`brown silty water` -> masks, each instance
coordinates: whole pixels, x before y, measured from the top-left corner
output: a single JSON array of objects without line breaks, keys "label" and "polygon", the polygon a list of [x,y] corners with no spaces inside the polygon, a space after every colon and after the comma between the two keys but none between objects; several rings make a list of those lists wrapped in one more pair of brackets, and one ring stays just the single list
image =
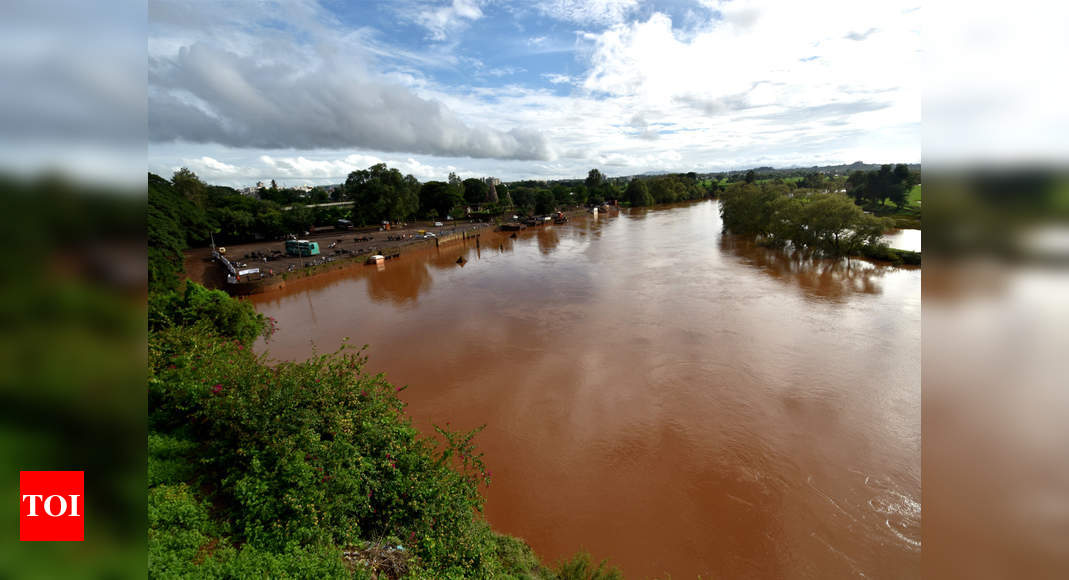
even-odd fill
[{"label": "brown silty water", "polygon": [[820,260],[764,248],[723,233],[715,200],[647,210],[631,210],[508,234],[484,234],[479,241],[422,250],[377,267],[358,267],[296,284],[282,292],[254,298],[258,310],[279,320],[280,331],[259,349],[278,359],[300,359],[336,348],[346,336],[355,344],[369,344],[369,369],[410,388],[402,393],[417,427],[429,434],[433,423],[464,430],[486,424],[478,439],[494,479],[486,494],[486,517],[496,530],[525,538],[548,563],[583,549],[620,567],[628,577],[753,578],[917,577],[920,573],[921,525],[920,271],[851,260]]}]

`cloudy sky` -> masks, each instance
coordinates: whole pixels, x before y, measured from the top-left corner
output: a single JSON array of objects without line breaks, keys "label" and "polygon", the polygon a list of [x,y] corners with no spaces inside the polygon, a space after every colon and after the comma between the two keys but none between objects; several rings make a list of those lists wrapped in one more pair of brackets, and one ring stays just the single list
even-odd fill
[{"label": "cloudy sky", "polygon": [[463,177],[492,175],[503,179],[581,177],[593,166],[610,176],[657,171],[710,171],[760,166],[920,161],[920,16],[919,1],[633,0],[397,0],[393,2],[149,0],[149,170],[166,176],[185,165],[210,182],[238,186],[274,178],[283,184],[340,183],[348,173],[382,161],[422,180],[443,179],[453,170]]}]

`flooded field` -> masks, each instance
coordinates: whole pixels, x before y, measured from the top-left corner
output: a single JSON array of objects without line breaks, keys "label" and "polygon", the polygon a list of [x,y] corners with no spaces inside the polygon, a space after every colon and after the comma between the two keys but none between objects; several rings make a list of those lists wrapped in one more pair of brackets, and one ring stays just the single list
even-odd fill
[{"label": "flooded field", "polygon": [[892,248],[903,250],[919,252],[922,250],[922,231],[918,229],[900,229],[884,236],[884,240]]},{"label": "flooded field", "polygon": [[280,332],[257,348],[283,360],[334,350],[346,336],[355,344],[369,344],[370,369],[410,388],[401,393],[418,428],[429,434],[434,423],[462,430],[487,425],[478,438],[494,480],[487,492],[486,516],[496,530],[525,538],[549,563],[583,549],[620,567],[628,577],[898,578],[919,576],[921,541],[921,270],[879,266],[860,260],[814,260],[764,248],[722,233],[715,200],[648,210],[631,210],[508,234],[484,233],[478,241],[416,250],[379,268],[362,266],[295,283],[282,292],[253,298],[259,311],[278,319]]}]

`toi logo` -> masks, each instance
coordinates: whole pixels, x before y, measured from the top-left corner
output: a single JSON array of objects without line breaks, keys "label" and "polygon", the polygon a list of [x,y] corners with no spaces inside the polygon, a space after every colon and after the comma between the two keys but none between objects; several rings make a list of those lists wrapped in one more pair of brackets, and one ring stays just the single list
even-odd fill
[{"label": "toi logo", "polygon": [[84,541],[84,471],[20,471],[20,541]]}]

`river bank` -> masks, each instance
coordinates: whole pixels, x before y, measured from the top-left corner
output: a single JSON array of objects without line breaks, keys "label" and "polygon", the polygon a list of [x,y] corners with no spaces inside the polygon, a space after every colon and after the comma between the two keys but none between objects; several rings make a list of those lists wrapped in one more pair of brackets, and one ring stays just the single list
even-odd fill
[{"label": "river bank", "polygon": [[[375,255],[397,256],[417,248],[435,246],[439,240],[477,236],[494,226],[488,223],[450,222],[449,226],[435,227],[416,222],[406,227],[372,231],[337,230],[324,227],[301,238],[319,243],[320,254],[315,256],[287,256],[283,254],[284,241],[266,241],[226,246],[226,255],[238,267],[258,268],[273,280],[269,287],[273,290],[280,289],[295,281],[359,265],[364,265],[368,257]],[[184,266],[187,278],[210,288],[224,290],[227,284],[225,270],[212,260],[210,248],[197,248],[184,252]],[[433,233],[435,237],[424,237],[426,233]]]},{"label": "river bank", "polygon": [[[239,268],[260,268],[272,281],[264,287],[267,292],[279,291],[299,281],[322,277],[327,274],[365,266],[368,258],[376,254],[397,258],[415,251],[479,237],[488,232],[496,232],[500,227],[498,223],[449,221],[446,225],[435,227],[429,222],[416,222],[387,230],[379,229],[343,230],[320,228],[301,238],[319,243],[320,255],[297,257],[281,255],[285,241],[264,241],[226,246],[226,255]],[[184,251],[184,267],[187,278],[211,289],[226,289],[226,271],[212,259],[210,247]],[[577,209],[563,212],[570,219],[587,214],[586,210]],[[548,223],[529,227],[535,229],[560,225]],[[618,208],[612,208],[610,212],[618,213]]]}]

